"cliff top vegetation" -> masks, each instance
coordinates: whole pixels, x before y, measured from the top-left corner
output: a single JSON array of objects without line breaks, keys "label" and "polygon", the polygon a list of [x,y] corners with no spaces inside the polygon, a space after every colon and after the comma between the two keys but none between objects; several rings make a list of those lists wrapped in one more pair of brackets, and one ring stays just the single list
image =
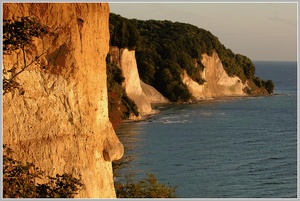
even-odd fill
[{"label": "cliff top vegetation", "polygon": [[[128,19],[116,14],[110,13],[110,45],[122,48],[126,47],[136,50],[136,56],[138,67],[140,77],[144,82],[153,86],[171,101],[176,102],[184,102],[190,100],[192,97],[186,85],[181,81],[181,76],[184,69],[192,79],[200,84],[206,83],[200,73],[205,68],[201,62],[203,54],[212,55],[213,51],[216,51],[220,58],[225,70],[229,76],[239,76],[244,83],[247,80],[253,83],[256,88],[266,91],[265,81],[255,77],[255,67],[252,61],[247,57],[243,55],[234,53],[220,42],[218,38],[208,31],[189,24],[177,22],[152,20],[146,20]],[[261,86],[259,86],[252,80],[259,80]],[[269,87],[267,91],[272,93]]]}]

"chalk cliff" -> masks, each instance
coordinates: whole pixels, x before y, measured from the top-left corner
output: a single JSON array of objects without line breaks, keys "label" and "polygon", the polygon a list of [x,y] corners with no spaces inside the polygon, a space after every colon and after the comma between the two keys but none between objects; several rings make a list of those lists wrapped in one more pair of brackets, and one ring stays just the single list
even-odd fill
[{"label": "chalk cliff", "polygon": [[194,97],[198,100],[202,99],[206,99],[214,97],[231,96],[245,96],[246,94],[244,91],[245,87],[250,87],[245,83],[244,85],[240,78],[236,76],[230,78],[224,69],[221,61],[218,56],[218,54],[214,51],[211,57],[206,54],[202,54],[202,62],[205,67],[202,73],[202,77],[207,81],[202,85],[200,85],[189,77],[185,71],[182,77],[183,81],[187,86],[189,90]]},{"label": "chalk cliff", "polygon": [[136,104],[138,108],[139,113],[142,114],[137,118],[142,118],[143,116],[155,113],[151,106],[152,103],[165,103],[169,101],[166,98],[154,88],[152,86],[148,85],[141,81],[139,75],[136,61],[135,52],[134,50],[129,50],[126,48],[120,48],[113,46],[110,49],[111,62],[113,62],[120,67],[123,73],[125,80],[123,84],[127,94]]},{"label": "chalk cliff", "polygon": [[126,48],[122,48],[121,50],[120,48],[120,66],[122,70],[123,74],[125,78],[124,85],[127,95],[132,99],[133,99],[137,106],[140,114],[143,115],[154,113],[154,112],[151,107],[150,103],[147,97],[143,91],[140,84],[140,80],[137,67],[135,55],[135,51],[131,51]]},{"label": "chalk cliff", "polygon": [[[81,174],[82,180],[86,187],[75,197],[92,198],[116,197],[113,182],[113,177],[111,161],[123,157],[123,146],[115,134],[108,117],[106,74],[106,56],[109,50],[109,28],[108,24],[109,8],[108,3],[3,3],[3,19],[10,19],[20,16],[33,16],[43,24],[47,25],[53,33],[40,39],[35,39],[32,46],[27,52],[26,61],[32,61],[34,57],[45,52],[38,62],[31,66],[18,76],[17,80],[21,85],[25,93],[19,93],[17,89],[3,96],[3,142],[13,149],[20,160],[32,162],[45,171],[46,175],[53,176],[57,173],[73,173],[74,177]],[[23,58],[21,50],[9,55],[4,55],[2,67],[7,70],[13,67],[20,69],[23,65]]]}]

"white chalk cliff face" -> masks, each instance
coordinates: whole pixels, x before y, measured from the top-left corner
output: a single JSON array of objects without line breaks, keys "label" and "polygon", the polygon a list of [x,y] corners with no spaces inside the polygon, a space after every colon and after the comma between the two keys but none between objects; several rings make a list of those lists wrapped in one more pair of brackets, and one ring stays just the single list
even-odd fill
[{"label": "white chalk cliff face", "polygon": [[135,51],[131,51],[126,48],[122,48],[120,51],[120,66],[122,70],[123,74],[125,78],[124,85],[127,95],[132,99],[133,99],[137,106],[140,114],[143,115],[154,113],[154,112],[151,107],[150,103],[147,97],[143,91],[141,87],[137,66],[135,55]]},{"label": "white chalk cliff face", "polygon": [[[27,60],[31,61],[35,56],[44,53],[39,62],[31,66],[18,76],[17,80],[22,86],[25,93],[21,95],[17,90],[3,95],[3,142],[14,150],[18,159],[25,161],[32,162],[38,167],[45,171],[46,175],[55,176],[54,174],[71,173],[75,176],[81,175],[86,188],[75,197],[90,198],[111,198],[116,196],[113,183],[112,160],[120,159],[124,151],[123,146],[117,137],[108,118],[107,88],[106,81],[106,56],[109,50],[109,27],[108,23],[109,9],[108,3],[3,3],[3,19],[11,19],[18,16],[34,16],[43,24],[47,25],[54,34],[46,36],[42,39],[35,39],[33,45],[27,55]],[[23,65],[22,51],[17,51],[11,55],[4,55],[2,68],[8,70],[15,66],[19,70]]]},{"label": "white chalk cliff face", "polygon": [[[155,113],[151,106],[152,103],[165,103],[169,101],[152,86],[148,85],[141,81],[139,75],[136,61],[135,52],[134,50],[128,50],[127,48],[123,48],[119,49],[120,48],[114,46],[110,48],[111,62],[115,62],[121,69],[123,73],[125,80],[123,84],[127,95],[135,102],[138,108],[140,115],[137,119],[139,119],[146,115],[153,114]],[[130,118],[134,119],[135,117]]]},{"label": "white chalk cliff face", "polygon": [[211,98],[215,97],[230,96],[245,96],[244,88],[248,87],[248,84],[243,84],[241,79],[236,76],[230,78],[224,69],[224,68],[219,58],[217,53],[214,51],[211,57],[206,54],[202,54],[202,62],[205,67],[202,76],[206,81],[203,85],[200,85],[189,77],[185,71],[182,77],[183,81],[188,87],[193,96],[198,100]]}]

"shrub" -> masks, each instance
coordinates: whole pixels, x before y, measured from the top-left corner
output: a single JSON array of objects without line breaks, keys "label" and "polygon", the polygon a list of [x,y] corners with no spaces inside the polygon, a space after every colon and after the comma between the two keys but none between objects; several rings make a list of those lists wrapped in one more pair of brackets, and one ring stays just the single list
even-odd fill
[{"label": "shrub", "polygon": [[[84,188],[84,185],[81,180],[74,177],[70,174],[65,173],[61,175],[58,174],[54,177],[45,176],[43,172],[37,168],[34,164],[30,163],[23,164],[19,161],[12,158],[11,156],[13,152],[10,148],[3,144],[3,197],[6,198],[73,198],[80,190]],[[42,179],[46,179],[47,183],[42,184],[36,183],[36,178]]]},{"label": "shrub", "polygon": [[115,186],[116,190],[117,198],[176,198],[176,188],[178,187],[166,186],[166,185],[162,183],[158,183],[158,179],[153,175],[155,174],[147,174],[148,177],[136,183],[132,180],[132,177],[126,177],[127,180],[125,185],[120,184],[115,182]]}]

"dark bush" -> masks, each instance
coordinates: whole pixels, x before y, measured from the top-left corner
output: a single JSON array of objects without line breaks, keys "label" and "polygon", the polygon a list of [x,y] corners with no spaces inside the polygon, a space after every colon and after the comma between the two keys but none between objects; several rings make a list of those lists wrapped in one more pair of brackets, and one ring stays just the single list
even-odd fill
[{"label": "dark bush", "polygon": [[265,84],[265,87],[269,94],[272,94],[275,86],[273,80],[267,80]]},{"label": "dark bush", "polygon": [[[54,177],[45,176],[43,172],[34,165],[35,164],[29,163],[23,164],[19,161],[12,158],[13,151],[5,145],[3,145],[3,197],[6,198],[73,198],[78,192],[84,188],[84,185],[81,180],[74,177],[70,174],[65,173],[61,175],[58,174]],[[43,184],[36,183],[36,179],[47,179],[49,181]]]},{"label": "dark bush", "polygon": [[176,192],[177,186],[173,187],[169,185],[167,187],[164,183],[159,183],[157,178],[152,174],[147,174],[148,178],[144,178],[144,179],[135,183],[132,178],[133,177],[126,177],[127,181],[126,180],[126,184],[115,183],[117,198],[176,198]]}]

